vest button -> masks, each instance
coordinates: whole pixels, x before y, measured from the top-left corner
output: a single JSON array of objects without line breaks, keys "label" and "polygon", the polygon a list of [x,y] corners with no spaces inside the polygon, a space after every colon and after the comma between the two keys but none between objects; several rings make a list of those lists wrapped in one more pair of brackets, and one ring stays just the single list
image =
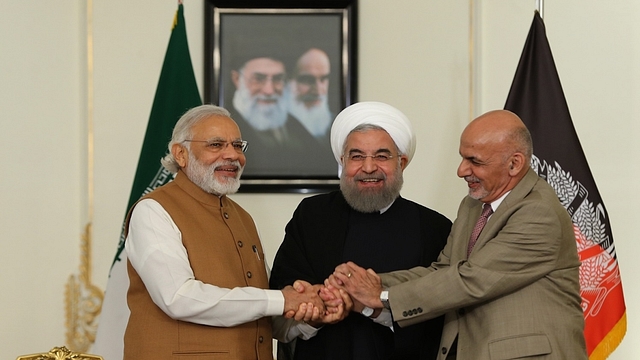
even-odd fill
[{"label": "vest button", "polygon": [[263,336],[259,336],[258,340],[259,340],[260,343],[263,343],[264,339]]},{"label": "vest button", "polygon": [[247,273],[247,277],[250,278],[252,277],[252,274],[249,270]]},{"label": "vest button", "polygon": [[229,217],[229,214],[228,213],[224,213],[225,220],[226,219],[230,218]]},{"label": "vest button", "polygon": [[243,247],[243,245],[242,241],[238,241],[238,243],[237,243],[239,247]]}]

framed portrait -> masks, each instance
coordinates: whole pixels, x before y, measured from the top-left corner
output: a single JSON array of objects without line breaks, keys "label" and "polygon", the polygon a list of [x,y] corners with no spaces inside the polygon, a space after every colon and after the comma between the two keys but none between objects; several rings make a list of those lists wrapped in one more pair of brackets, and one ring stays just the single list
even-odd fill
[{"label": "framed portrait", "polygon": [[240,127],[242,138],[249,143],[245,155],[247,160],[241,180],[240,192],[299,192],[306,193],[332,190],[339,188],[338,165],[330,146],[330,131],[333,120],[339,111],[356,101],[356,0],[330,1],[284,1],[206,0],[205,5],[205,102],[225,107]]}]

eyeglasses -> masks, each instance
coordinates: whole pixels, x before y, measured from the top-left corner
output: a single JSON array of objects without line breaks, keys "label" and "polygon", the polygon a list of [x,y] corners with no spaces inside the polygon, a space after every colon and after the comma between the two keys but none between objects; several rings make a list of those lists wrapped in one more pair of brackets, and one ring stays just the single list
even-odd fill
[{"label": "eyeglasses", "polygon": [[213,152],[219,152],[227,148],[230,144],[237,153],[245,153],[248,147],[248,142],[243,140],[239,140],[230,142],[217,140],[193,140],[189,139],[187,140],[183,140],[183,142],[201,142],[205,143],[205,147],[209,150]]},{"label": "eyeglasses", "polygon": [[378,162],[385,162],[395,157],[390,154],[380,153],[381,154],[368,155],[353,153],[354,154],[349,154],[347,157],[349,161],[358,162],[364,162],[367,158],[371,157],[373,161]]},{"label": "eyeglasses", "polygon": [[248,76],[248,79],[251,84],[256,85],[263,86],[270,80],[273,85],[278,86],[283,85],[285,78],[285,74],[281,73],[272,75],[268,75],[263,73],[253,73]]}]

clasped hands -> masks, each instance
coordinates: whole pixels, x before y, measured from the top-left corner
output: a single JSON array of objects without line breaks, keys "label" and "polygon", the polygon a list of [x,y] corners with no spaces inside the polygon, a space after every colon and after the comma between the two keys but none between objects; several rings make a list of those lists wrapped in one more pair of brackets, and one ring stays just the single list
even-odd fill
[{"label": "clasped hands", "polygon": [[285,297],[284,317],[293,318],[298,321],[303,321],[315,327],[325,324],[331,324],[343,320],[352,311],[360,312],[366,306],[380,310],[383,306],[379,296],[382,290],[381,279],[372,269],[365,269],[352,262],[347,262],[336,267],[335,271],[321,284],[312,285],[306,281],[298,280],[294,282],[293,286],[287,286],[282,290]]},{"label": "clasped hands", "polygon": [[318,284],[314,285],[302,280],[296,280],[292,286],[290,285],[282,289],[285,300],[284,315],[287,318],[293,318],[298,321],[303,321],[312,326],[316,327],[337,322],[345,318],[348,314],[352,306],[351,300],[348,294],[343,290],[334,287],[330,288],[324,285]]}]

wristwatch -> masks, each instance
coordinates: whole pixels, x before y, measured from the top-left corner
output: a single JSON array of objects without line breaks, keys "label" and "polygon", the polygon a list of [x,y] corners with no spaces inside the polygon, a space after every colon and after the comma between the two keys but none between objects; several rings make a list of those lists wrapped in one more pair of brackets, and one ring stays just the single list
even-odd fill
[{"label": "wristwatch", "polygon": [[375,310],[369,307],[366,306],[362,309],[361,314],[366,317],[371,317],[373,315],[374,311]]},{"label": "wristwatch", "polygon": [[390,310],[389,295],[388,291],[387,290],[383,290],[380,294],[380,299],[384,308],[388,310]]}]

